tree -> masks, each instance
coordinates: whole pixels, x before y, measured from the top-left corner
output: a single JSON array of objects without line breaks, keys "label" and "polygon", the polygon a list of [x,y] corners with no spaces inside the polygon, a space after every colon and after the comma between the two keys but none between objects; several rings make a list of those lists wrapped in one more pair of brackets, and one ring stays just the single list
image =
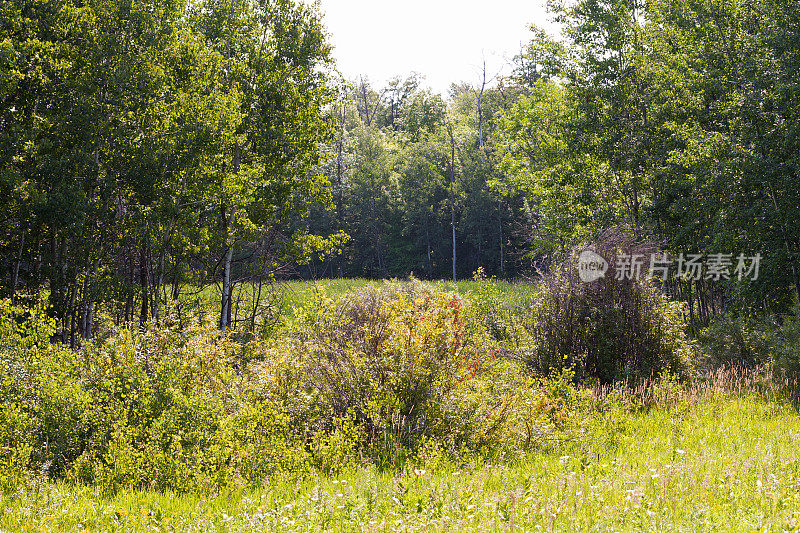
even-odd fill
[{"label": "tree", "polygon": [[[234,253],[240,243],[261,240],[292,214],[308,215],[311,206],[315,201],[330,202],[330,195],[325,178],[311,170],[321,162],[323,155],[321,145],[332,138],[333,126],[324,110],[333,101],[326,70],[330,63],[330,49],[316,9],[287,0],[276,2],[254,2],[231,0],[210,0],[195,11],[196,26],[211,46],[225,58],[228,89],[241,93],[240,111],[243,117],[227,159],[217,170],[217,179],[210,192],[217,191],[217,200],[220,206],[220,238],[223,248],[220,329],[226,330],[231,320]],[[308,236],[307,227],[295,226],[276,249],[278,256],[307,255],[310,247],[317,248],[326,244]]]}]

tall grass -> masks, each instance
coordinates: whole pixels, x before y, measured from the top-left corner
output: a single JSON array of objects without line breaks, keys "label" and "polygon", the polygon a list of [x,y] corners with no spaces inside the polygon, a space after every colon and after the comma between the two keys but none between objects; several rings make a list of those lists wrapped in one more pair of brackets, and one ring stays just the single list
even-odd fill
[{"label": "tall grass", "polygon": [[[379,470],[372,466],[354,467],[334,477],[316,475],[291,481],[269,480],[262,489],[197,495],[139,491],[108,497],[94,489],[42,482],[0,497],[0,530],[20,531],[492,531],[800,531],[800,416],[796,408],[779,394],[753,392],[749,387],[763,378],[730,371],[701,385],[673,389],[671,399],[619,416],[625,430],[611,443],[588,436],[583,441],[566,442],[556,450],[529,454],[514,464],[492,464],[468,458],[459,462],[442,461],[434,454],[398,472]],[[643,401],[663,393],[664,383],[629,390],[604,388],[602,394],[637,394]]]}]

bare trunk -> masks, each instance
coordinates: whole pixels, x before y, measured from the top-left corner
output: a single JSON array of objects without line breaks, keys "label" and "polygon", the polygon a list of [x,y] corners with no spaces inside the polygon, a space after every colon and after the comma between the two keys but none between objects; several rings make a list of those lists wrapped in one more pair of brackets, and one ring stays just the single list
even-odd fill
[{"label": "bare trunk", "polygon": [[82,335],[85,340],[91,340],[93,337],[93,330],[95,305],[94,296],[92,288],[92,282],[96,276],[99,269],[99,259],[95,259],[93,263],[91,272],[87,275],[84,287],[84,311],[82,319]]},{"label": "bare trunk", "polygon": [[499,267],[500,275],[503,276],[504,274],[504,242],[503,229],[502,206],[502,197],[498,202],[498,218],[499,240]]},{"label": "bare trunk", "polygon": [[455,144],[452,126],[448,123],[447,128],[451,143],[451,155],[449,163],[450,179],[450,189],[449,193],[450,199],[451,221],[452,247],[452,280],[456,282],[456,242],[455,219],[454,194],[454,172]]},{"label": "bare trunk", "polygon": [[71,283],[69,302],[67,310],[67,332],[71,349],[74,349],[76,345],[75,339],[76,319],[75,315],[76,315],[75,305],[77,294],[77,283]]},{"label": "bare trunk", "polygon": [[129,278],[128,280],[127,295],[125,305],[125,322],[129,324],[133,321],[134,303],[135,272],[135,266],[132,252],[128,246],[126,254],[127,255],[128,273]]},{"label": "bare trunk", "polygon": [[255,332],[256,318],[262,295],[263,280],[262,276],[259,276],[258,282],[258,286],[257,293],[254,289],[253,294],[253,305],[250,323],[250,328],[251,332]]},{"label": "bare trunk", "polygon": [[[344,113],[343,109],[340,124],[342,130],[339,134],[338,145],[337,170],[337,185],[338,189],[337,194],[337,199],[336,212],[338,229],[342,230],[343,202],[342,164],[343,145]],[[337,261],[337,270],[338,278],[343,278],[342,259],[341,254],[338,254]]]},{"label": "bare trunk", "polygon": [[158,272],[155,281],[156,284],[153,291],[152,310],[153,319],[158,320],[160,316],[160,308],[161,290],[163,285],[164,275],[164,253],[162,249],[157,265]]},{"label": "bare trunk", "polygon": [[176,255],[173,273],[172,284],[172,293],[171,298],[172,302],[178,303],[177,302],[180,295],[180,263],[181,259],[180,255]]},{"label": "bare trunk", "polygon": [[[223,262],[223,276],[222,297],[219,326],[221,331],[225,332],[229,328],[231,320],[231,297],[232,293],[231,276],[231,272],[234,248],[234,241],[231,234],[235,227],[237,210],[236,206],[232,206],[224,219],[226,245],[227,247]],[[240,163],[240,146],[237,144],[234,148],[232,166],[232,170],[235,174],[239,171]]]},{"label": "bare trunk", "polygon": [[482,97],[484,93],[486,84],[486,64],[484,60],[483,65],[483,75],[481,87],[480,91],[477,98],[478,125],[479,145],[482,150],[484,146],[483,132],[482,109]]},{"label": "bare trunk", "polygon": [[[220,330],[225,332],[230,325],[231,307],[231,271],[233,256],[233,241],[227,244],[227,249],[224,257],[223,266],[222,297],[220,319]],[[226,224],[226,228],[231,228],[235,221],[236,207],[232,208]],[[226,234],[228,237],[229,229]]]},{"label": "bare trunk", "polygon": [[11,300],[12,306],[15,302],[16,292],[16,288],[18,283],[19,271],[20,265],[24,247],[26,234],[23,230],[21,237],[20,245],[17,259],[14,265],[12,270],[11,285]]},{"label": "bare trunk", "polygon": [[140,275],[141,295],[140,326],[144,327],[148,320],[149,316],[149,310],[148,306],[149,302],[149,275],[147,255],[144,245],[140,249]]},{"label": "bare trunk", "polygon": [[36,254],[34,262],[34,266],[33,270],[34,274],[33,280],[34,284],[34,289],[38,298],[40,292],[41,282],[42,251],[41,253],[42,241],[40,237],[36,245]]},{"label": "bare trunk", "polygon": [[431,258],[431,247],[429,229],[429,222],[426,217],[426,223],[425,227],[426,237],[427,259],[428,273],[428,278],[433,279],[432,263]]}]

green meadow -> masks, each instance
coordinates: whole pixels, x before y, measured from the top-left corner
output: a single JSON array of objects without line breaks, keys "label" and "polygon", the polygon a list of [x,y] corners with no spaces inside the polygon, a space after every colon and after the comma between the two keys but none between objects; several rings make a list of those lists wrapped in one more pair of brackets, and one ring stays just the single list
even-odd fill
[{"label": "green meadow", "polygon": [[547,453],[531,453],[508,465],[469,460],[458,464],[433,460],[408,466],[401,471],[385,471],[372,466],[353,467],[335,476],[317,474],[294,480],[266,479],[263,487],[190,494],[142,490],[124,491],[109,497],[96,489],[60,483],[38,483],[2,497],[1,530],[72,532],[95,531],[142,532],[155,531],[240,532],[263,531],[487,531],[800,531],[800,460],[798,453],[800,416],[793,403],[762,394],[713,389],[698,397],[676,398],[672,404],[624,415],[612,444],[600,435],[601,446],[591,439],[567,443]]}]

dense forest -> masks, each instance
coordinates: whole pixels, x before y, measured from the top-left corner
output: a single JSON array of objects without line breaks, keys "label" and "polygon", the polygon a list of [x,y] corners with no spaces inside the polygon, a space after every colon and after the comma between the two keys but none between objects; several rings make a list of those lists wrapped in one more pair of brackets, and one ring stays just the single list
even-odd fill
[{"label": "dense forest", "polygon": [[[0,169],[2,284],[6,295],[47,293],[64,341],[91,337],[99,307],[121,320],[146,322],[182,293],[215,283],[218,288],[220,328],[229,326],[236,288],[292,276],[466,278],[479,269],[502,278],[536,274],[608,228],[625,226],[673,253],[762,254],[760,277],[750,284],[700,278],[671,289],[706,318],[734,301],[741,308],[784,313],[800,289],[800,188],[798,184],[800,39],[797,2],[704,0],[638,2],[587,0],[550,6],[564,33],[556,38],[533,26],[529,42],[506,73],[453,84],[446,98],[432,93],[414,73],[376,88],[363,78],[347,81],[337,75],[319,9],[285,0],[264,3],[219,0],[162,3],[100,0],[88,2],[4,2],[0,32]],[[263,304],[252,296],[251,309]]]},{"label": "dense forest", "polygon": [[351,238],[341,254],[311,272],[327,275],[403,276],[411,272],[426,278],[468,277],[480,267],[496,276],[528,275],[566,257],[574,247],[592,241],[605,228],[626,225],[676,255],[680,253],[763,254],[762,269],[756,283],[705,287],[703,274],[699,290],[716,301],[707,311],[716,312],[730,299],[765,310],[782,311],[798,292],[798,196],[797,73],[798,65],[797,6],[792,3],[680,2],[583,2],[552,7],[565,32],[558,39],[533,26],[529,45],[513,62],[513,72],[487,85],[487,78],[454,84],[446,101],[421,88],[417,77],[398,78],[382,89],[357,79],[335,109],[339,126],[336,140],[327,148],[333,155],[324,168],[335,197],[334,209],[314,217],[314,226],[321,234],[343,229]]}]

